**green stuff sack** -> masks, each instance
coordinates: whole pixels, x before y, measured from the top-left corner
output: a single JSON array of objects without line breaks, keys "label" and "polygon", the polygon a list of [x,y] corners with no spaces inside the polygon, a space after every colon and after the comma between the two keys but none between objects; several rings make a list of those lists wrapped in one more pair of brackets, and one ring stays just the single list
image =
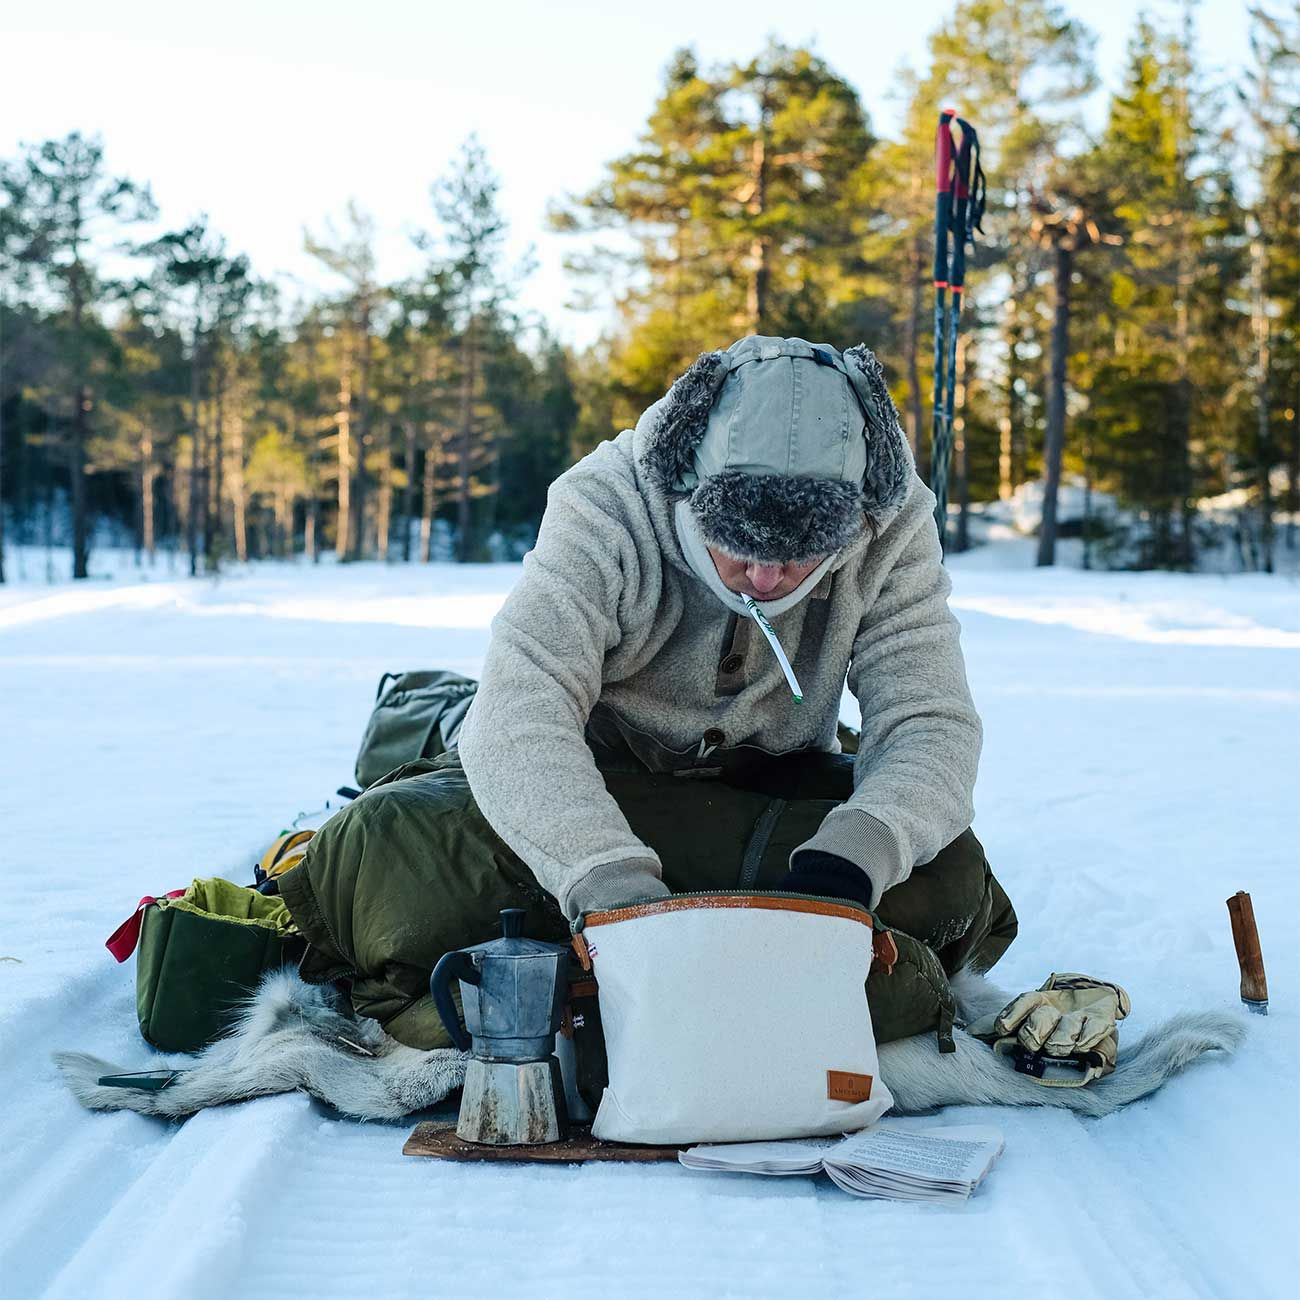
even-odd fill
[{"label": "green stuff sack", "polygon": [[450,671],[430,670],[398,674],[386,673],[380,678],[375,705],[363,735],[355,766],[356,783],[364,790],[401,765],[423,758],[432,759],[453,747],[476,688],[475,681]]},{"label": "green stuff sack", "polygon": [[154,900],[140,910],[137,962],[137,1011],[142,1036],[155,1047],[168,1052],[197,1052],[224,1033],[243,999],[251,993],[264,973],[297,958],[303,946],[283,900],[219,878],[197,879],[179,896]]}]

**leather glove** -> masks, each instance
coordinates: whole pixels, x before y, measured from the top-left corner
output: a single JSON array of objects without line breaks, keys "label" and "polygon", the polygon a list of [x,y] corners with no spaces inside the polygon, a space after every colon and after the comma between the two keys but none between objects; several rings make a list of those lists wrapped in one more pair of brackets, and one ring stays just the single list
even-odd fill
[{"label": "leather glove", "polygon": [[848,860],[817,850],[808,850],[797,855],[793,866],[776,886],[777,891],[808,894],[849,900],[869,909],[872,891],[871,881],[863,870]]},{"label": "leather glove", "polygon": [[[967,1027],[970,1034],[992,1044],[997,1052],[1017,1054],[1017,1068],[1051,1086],[1080,1086],[1115,1070],[1118,1048],[1118,1022],[1127,1016],[1131,1008],[1130,997],[1121,986],[1075,973],[1052,974],[1039,990],[1021,994],[999,1012]],[[1073,1062],[1083,1068],[1078,1076],[1046,1075],[1041,1066],[1041,1058]]]}]

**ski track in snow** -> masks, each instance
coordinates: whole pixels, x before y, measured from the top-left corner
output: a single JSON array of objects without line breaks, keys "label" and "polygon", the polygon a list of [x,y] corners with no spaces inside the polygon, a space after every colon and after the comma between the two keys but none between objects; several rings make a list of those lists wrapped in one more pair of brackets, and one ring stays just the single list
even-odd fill
[{"label": "ski track in snow", "polygon": [[1202,1062],[1152,1098],[1099,1122],[1055,1112],[972,1108],[920,1123],[995,1122],[1007,1135],[1007,1152],[973,1201],[958,1208],[857,1201],[822,1180],[745,1178],[656,1167],[462,1166],[401,1156],[409,1123],[354,1125],[297,1093],[202,1113],[183,1124],[82,1111],[58,1081],[49,1052],[78,1047],[137,1069],[151,1056],[135,1030],[133,966],[116,967],[101,943],[139,898],[215,873],[242,880],[273,834],[345,782],[381,671],[441,666],[478,673],[491,620],[518,567],[264,566],[197,583],[121,569],[112,583],[0,588],[0,958],[0,1018],[0,1297],[420,1297],[460,1294],[775,1297],[1067,1294],[1078,1297],[1279,1297],[1295,1293],[1300,1166],[1297,1138],[1297,846],[1300,842],[1300,587],[1281,579],[1001,571],[987,557],[952,564],[969,674],[986,726],[975,825],[1021,916],[1021,935],[994,975],[1006,987],[1035,987],[1051,969],[1085,970],[1126,982],[1135,1000],[1125,1039],[1177,1009],[1238,1006],[1225,898],[1239,887],[1252,890],[1269,973],[1271,1009],[1235,1060]]}]

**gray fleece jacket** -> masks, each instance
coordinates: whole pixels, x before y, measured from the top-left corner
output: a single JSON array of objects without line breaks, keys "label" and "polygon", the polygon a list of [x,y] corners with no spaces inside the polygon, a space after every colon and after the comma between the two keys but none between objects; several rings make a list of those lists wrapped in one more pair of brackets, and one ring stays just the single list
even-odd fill
[{"label": "gray fleece jacket", "polygon": [[603,444],[553,483],[535,549],[525,558],[522,576],[496,617],[479,689],[465,721],[458,748],[473,793],[487,820],[570,916],[665,892],[658,855],[634,835],[597,769],[587,738],[621,741],[655,771],[697,768],[725,749],[743,746],[778,754],[801,749],[838,751],[837,724],[845,680],[862,708],[862,731],[852,798],[828,814],[817,834],[798,850],[827,851],[857,864],[871,878],[873,903],[968,827],[982,734],[967,682],[933,518],[934,497],[914,472],[901,430],[892,429],[895,484],[869,529],[820,565],[794,599],[774,603],[768,618],[798,678],[803,698],[797,701],[765,637],[700,570],[698,539],[653,470],[653,439],[665,398],[645,411],[636,427]]}]

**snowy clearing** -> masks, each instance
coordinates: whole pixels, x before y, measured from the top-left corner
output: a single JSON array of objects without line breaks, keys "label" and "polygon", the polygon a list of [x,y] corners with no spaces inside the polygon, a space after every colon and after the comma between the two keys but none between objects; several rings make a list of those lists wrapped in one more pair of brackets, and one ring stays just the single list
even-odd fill
[{"label": "snowy clearing", "polygon": [[1236,1060],[1207,1059],[1153,1097],[1101,1122],[1057,1112],[961,1108],[932,1123],[996,1123],[1008,1150],[978,1195],[962,1208],[859,1202],[821,1180],[767,1180],[653,1167],[455,1166],[400,1155],[409,1126],[343,1122],[301,1094],[260,1100],[170,1125],[132,1114],[87,1115],[62,1088],[48,1054],[70,1047],[145,1066],[150,1053],[135,1029],[133,965],[117,967],[101,945],[138,899],[213,873],[250,880],[252,860],[280,828],[351,778],[352,759],[381,671],[441,666],[478,673],[491,619],[518,567],[270,565],[198,582],[120,567],[112,581],[0,588],[0,1151],[0,1294],[18,1297],[426,1297],[452,1295],[768,1296],[1068,1294],[1077,1297],[1269,1297],[1295,1294],[1300,1177],[1298,1135],[1300,587],[1284,579],[1039,572],[998,567],[986,551],[953,562],[968,668],[987,731],[974,824],[1020,913],[1022,934],[994,976],[1019,991],[1055,970],[1082,970],[1126,983],[1135,1003],[1124,1037],[1179,1009],[1239,1007],[1225,898],[1240,887],[1254,893],[1272,999]]}]

